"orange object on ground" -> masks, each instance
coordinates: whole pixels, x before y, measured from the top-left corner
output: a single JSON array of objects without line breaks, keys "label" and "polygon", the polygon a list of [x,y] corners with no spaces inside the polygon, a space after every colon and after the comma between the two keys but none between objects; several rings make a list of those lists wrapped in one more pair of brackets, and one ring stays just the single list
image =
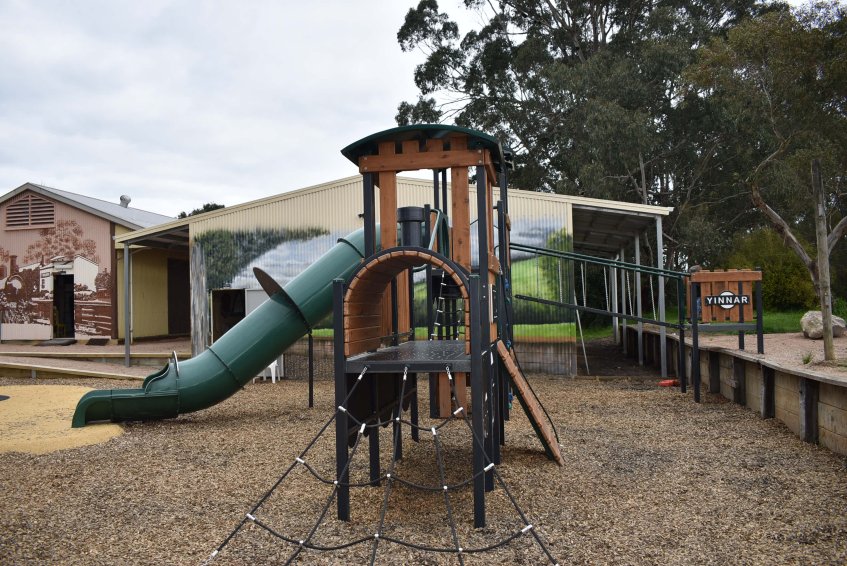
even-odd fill
[{"label": "orange object on ground", "polygon": [[666,379],[668,380],[663,380],[658,382],[658,386],[663,387],[669,387],[678,386],[680,382],[676,379]]}]

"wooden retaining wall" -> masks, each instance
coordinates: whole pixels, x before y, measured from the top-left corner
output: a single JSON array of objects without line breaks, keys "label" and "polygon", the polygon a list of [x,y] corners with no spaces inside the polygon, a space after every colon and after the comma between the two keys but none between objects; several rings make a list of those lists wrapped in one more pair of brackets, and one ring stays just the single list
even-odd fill
[{"label": "wooden retaining wall", "polygon": [[[818,373],[809,370],[784,367],[777,363],[761,359],[754,354],[754,344],[750,353],[700,344],[701,391],[720,395],[757,413],[763,418],[774,418],[782,422],[794,433],[808,442],[819,444],[839,454],[847,455],[847,377]],[[646,328],[643,335],[644,363],[659,366],[659,334]],[[667,354],[669,374],[676,375],[679,346],[678,337],[668,334]],[[630,356],[638,358],[636,328],[627,328],[627,351]],[[686,374],[691,385],[691,344],[685,343]]]}]

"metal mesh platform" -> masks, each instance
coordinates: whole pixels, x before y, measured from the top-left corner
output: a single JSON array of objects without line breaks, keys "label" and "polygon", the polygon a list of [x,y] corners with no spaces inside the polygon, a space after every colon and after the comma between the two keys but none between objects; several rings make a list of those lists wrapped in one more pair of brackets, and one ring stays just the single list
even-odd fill
[{"label": "metal mesh platform", "polygon": [[428,372],[443,371],[447,365],[453,372],[460,371],[465,372],[470,371],[470,356],[465,353],[465,340],[448,340],[432,341],[411,341],[395,346],[380,349],[374,352],[368,352],[348,358],[346,364],[346,371],[350,373],[358,373],[367,365],[369,373],[376,372],[387,373],[402,372],[404,367],[408,367],[410,372]]}]

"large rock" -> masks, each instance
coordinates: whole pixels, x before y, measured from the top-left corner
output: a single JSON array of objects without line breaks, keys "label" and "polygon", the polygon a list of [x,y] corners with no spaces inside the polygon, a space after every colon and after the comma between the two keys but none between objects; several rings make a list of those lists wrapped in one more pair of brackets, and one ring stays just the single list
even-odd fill
[{"label": "large rock", "polygon": [[[823,335],[823,319],[821,311],[807,311],[801,319],[801,327],[805,337],[811,339],[822,339]],[[832,317],[833,337],[839,337],[844,334],[847,324],[843,318],[833,315]]]}]

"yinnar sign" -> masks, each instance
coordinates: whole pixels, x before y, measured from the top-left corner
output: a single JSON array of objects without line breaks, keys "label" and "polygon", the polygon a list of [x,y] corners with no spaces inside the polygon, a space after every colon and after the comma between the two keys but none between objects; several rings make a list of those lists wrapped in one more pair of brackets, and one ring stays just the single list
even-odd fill
[{"label": "yinnar sign", "polygon": [[696,291],[690,288],[688,295],[688,313],[696,312],[700,314],[700,321],[705,324],[711,323],[750,322],[754,321],[755,303],[754,285],[760,285],[763,272],[751,270],[705,271],[693,272],[690,277],[690,286],[697,285]]},{"label": "yinnar sign", "polygon": [[[756,331],[757,353],[764,354],[762,294],[762,272],[758,270],[728,270],[726,271],[699,271],[691,273],[689,280],[688,297],[688,307],[691,314],[692,348],[691,360],[692,380],[695,401],[700,402],[701,370],[699,348],[699,332],[738,332],[738,349],[745,350],[745,331]],[[715,393],[721,391],[720,372],[713,372],[710,365],[709,391]],[[744,379],[736,380],[737,385],[732,385],[734,399],[744,399]]]},{"label": "yinnar sign", "polygon": [[747,305],[751,304],[749,295],[739,295],[729,291],[724,291],[718,295],[707,296],[704,298],[706,306],[718,306],[723,309],[727,310],[739,306]]}]

